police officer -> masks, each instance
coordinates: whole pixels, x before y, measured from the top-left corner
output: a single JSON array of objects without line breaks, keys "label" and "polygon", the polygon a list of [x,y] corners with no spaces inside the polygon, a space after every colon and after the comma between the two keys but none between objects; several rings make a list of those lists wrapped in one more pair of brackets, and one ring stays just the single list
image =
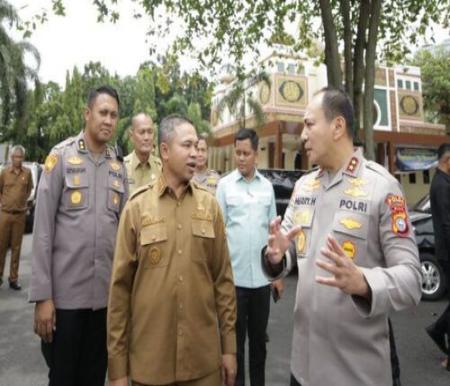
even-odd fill
[{"label": "police officer", "polygon": [[153,148],[154,126],[151,117],[144,113],[139,113],[132,118],[132,124],[129,130],[129,137],[135,149],[125,157],[124,162],[126,166],[130,195],[138,188],[148,183],[156,181],[160,174],[162,165],[160,159],[152,154]]},{"label": "police officer", "polygon": [[42,351],[49,368],[50,386],[104,386],[107,363],[106,342],[106,310],[116,231],[121,211],[127,198],[126,172],[122,162],[117,157],[114,149],[107,144],[114,134],[118,120],[119,99],[116,91],[108,86],[102,86],[90,92],[84,114],[86,128],[81,133],[64,141],[53,148],[46,160],[43,174],[39,183],[34,228],[30,301],[36,302],[34,330],[42,339]]},{"label": "police officer", "polygon": [[236,311],[235,293],[231,268],[221,211],[215,198],[204,188],[191,181],[195,167],[197,152],[197,136],[193,124],[180,116],[169,116],[162,120],[159,128],[160,152],[163,163],[162,175],[155,183],[151,183],[132,194],[124,210],[118,232],[108,310],[108,345],[110,386],[127,386],[130,378],[133,385],[214,386],[233,386],[236,373],[236,337],[235,333]]},{"label": "police officer", "polygon": [[9,287],[14,290],[20,290],[21,286],[18,282],[18,277],[20,254],[23,235],[25,228],[27,205],[27,201],[33,188],[33,182],[30,170],[22,165],[25,155],[25,151],[24,147],[20,145],[15,145],[11,151],[11,165],[5,167],[0,174],[0,207],[1,211],[0,216],[0,285],[2,285],[4,267],[7,250],[9,245],[11,246],[11,253],[9,283]]},{"label": "police officer", "polygon": [[197,163],[195,172],[193,178],[194,181],[208,189],[211,193],[215,194],[218,182],[220,178],[219,174],[215,171],[207,168],[208,156],[208,147],[205,135],[200,137],[198,141],[197,156]]},{"label": "police officer", "polygon": [[[315,95],[306,109],[302,137],[309,160],[320,168],[304,176],[297,182],[283,222],[278,218],[271,222],[268,246],[262,260],[269,276],[275,277],[285,274],[296,261],[298,266],[298,280],[291,361],[292,385],[326,385],[371,386],[392,384],[388,327],[388,311],[400,310],[418,303],[421,296],[421,278],[418,252],[401,187],[397,181],[381,166],[365,159],[359,150],[354,151],[351,134],[353,111],[349,97],[340,90],[325,88]],[[290,245],[290,251],[284,255]]]}]

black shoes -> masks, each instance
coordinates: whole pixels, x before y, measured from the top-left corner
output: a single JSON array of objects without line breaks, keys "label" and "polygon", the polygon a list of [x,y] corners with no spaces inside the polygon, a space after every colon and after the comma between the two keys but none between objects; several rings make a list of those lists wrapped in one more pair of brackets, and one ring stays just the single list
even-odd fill
[{"label": "black shoes", "polygon": [[17,283],[19,282],[9,282],[9,288],[14,290],[17,291],[21,290],[21,286]]},{"label": "black shoes", "polygon": [[443,352],[448,355],[449,351],[446,345],[445,334],[441,333],[438,333],[438,332],[434,330],[434,324],[431,325],[425,328],[426,331],[430,337],[436,344],[441,350]]}]

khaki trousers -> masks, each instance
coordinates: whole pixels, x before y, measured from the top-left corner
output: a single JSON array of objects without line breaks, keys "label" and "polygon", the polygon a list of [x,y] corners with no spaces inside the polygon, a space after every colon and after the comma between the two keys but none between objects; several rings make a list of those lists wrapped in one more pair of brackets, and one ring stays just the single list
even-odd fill
[{"label": "khaki trousers", "polygon": [[135,382],[132,382],[132,386],[221,386],[222,384],[221,373],[220,369],[213,373],[201,378],[193,380],[177,382],[165,385],[153,385],[143,384]]},{"label": "khaki trousers", "polygon": [[11,213],[0,211],[0,279],[3,275],[6,255],[9,245],[11,248],[11,254],[10,269],[9,282],[17,282],[18,278],[19,264],[22,240],[25,226],[26,213]]}]

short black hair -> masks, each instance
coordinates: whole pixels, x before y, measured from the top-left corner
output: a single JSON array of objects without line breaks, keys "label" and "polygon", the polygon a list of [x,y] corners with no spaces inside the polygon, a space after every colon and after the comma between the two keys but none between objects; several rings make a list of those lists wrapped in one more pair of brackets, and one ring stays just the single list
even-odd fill
[{"label": "short black hair", "polygon": [[200,142],[201,140],[205,141],[207,148],[208,146],[208,135],[205,133],[200,133],[198,136],[198,141]]},{"label": "short black hair", "polygon": [[172,114],[167,116],[162,119],[159,126],[158,131],[159,144],[163,143],[169,143],[172,139],[175,128],[182,124],[187,123],[191,125],[195,128],[193,122],[188,118],[184,116],[177,114]]},{"label": "short black hair", "polygon": [[90,90],[88,95],[87,102],[88,107],[92,107],[93,104],[97,98],[100,94],[106,94],[110,96],[116,100],[118,105],[118,107],[120,107],[120,103],[119,96],[116,90],[112,87],[108,85],[103,85],[99,87],[94,89]]},{"label": "short black hair", "polygon": [[234,144],[236,144],[236,141],[240,141],[244,140],[249,139],[251,143],[251,145],[254,151],[257,151],[258,149],[259,142],[259,138],[255,130],[252,129],[242,128],[236,133],[234,140]]},{"label": "short black hair", "polygon": [[449,143],[445,143],[440,145],[437,152],[439,162],[440,161],[441,161],[444,156],[448,153],[450,153],[450,145]]},{"label": "short black hair", "polygon": [[354,112],[352,103],[347,93],[343,90],[339,88],[329,86],[321,89],[315,95],[323,94],[322,105],[323,110],[326,118],[328,122],[339,116],[343,117],[346,123],[346,127],[347,133],[350,137],[353,137],[353,122]]}]

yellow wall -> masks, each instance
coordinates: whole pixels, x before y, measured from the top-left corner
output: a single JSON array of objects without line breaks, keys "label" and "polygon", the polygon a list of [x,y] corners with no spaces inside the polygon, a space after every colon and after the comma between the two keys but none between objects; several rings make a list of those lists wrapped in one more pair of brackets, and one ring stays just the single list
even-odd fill
[{"label": "yellow wall", "polygon": [[420,199],[429,192],[431,181],[435,172],[435,169],[429,171],[429,183],[424,183],[424,172],[422,171],[412,173],[415,177],[415,183],[410,182],[410,178],[409,173],[405,173],[400,175],[400,182],[404,190],[408,205],[412,205],[416,203]]}]

